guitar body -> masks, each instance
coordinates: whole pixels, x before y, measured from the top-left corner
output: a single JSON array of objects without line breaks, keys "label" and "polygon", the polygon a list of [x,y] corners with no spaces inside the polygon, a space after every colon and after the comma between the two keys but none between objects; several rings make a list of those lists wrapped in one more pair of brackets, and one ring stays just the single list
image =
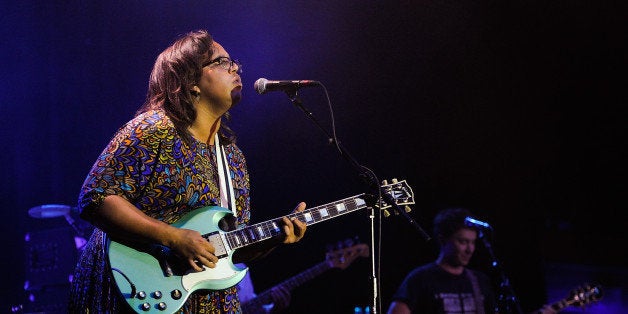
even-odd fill
[{"label": "guitar body", "polygon": [[[220,290],[232,287],[242,280],[248,268],[240,269],[231,262],[231,250],[214,241],[223,236],[223,232],[217,227],[221,219],[232,214],[229,210],[219,207],[212,206],[196,209],[172,225],[176,227],[195,230],[203,234],[212,235],[214,245],[217,251],[217,256],[221,257],[213,269],[207,268],[203,271],[198,272],[176,265],[170,253],[156,254],[154,249],[138,250],[117,242],[110,240],[108,246],[108,255],[114,279],[121,294],[129,305],[137,312],[154,313],[174,313],[185,303],[191,293],[199,289]],[[165,272],[164,262],[168,263],[174,273],[169,276]],[[223,253],[218,256],[218,250]],[[135,286],[134,290],[131,285]]]}]

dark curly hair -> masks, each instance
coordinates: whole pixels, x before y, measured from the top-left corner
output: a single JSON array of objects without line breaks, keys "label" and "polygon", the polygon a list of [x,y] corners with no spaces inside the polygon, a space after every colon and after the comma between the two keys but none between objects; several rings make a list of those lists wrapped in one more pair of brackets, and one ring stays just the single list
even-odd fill
[{"label": "dark curly hair", "polygon": [[[213,37],[205,30],[196,30],[181,36],[170,46],[160,53],[155,62],[150,76],[146,101],[135,114],[138,115],[149,110],[162,109],[173,122],[177,130],[185,140],[192,141],[192,136],[187,130],[196,118],[196,111],[193,105],[194,96],[191,91],[192,86],[198,84],[202,74],[203,66],[213,54]],[[235,133],[226,124],[230,117],[228,111],[222,118],[220,136],[224,143],[234,143],[236,139]]]},{"label": "dark curly hair", "polygon": [[433,231],[435,236],[438,237],[448,238],[460,229],[463,228],[468,228],[465,223],[465,218],[472,216],[471,212],[467,209],[463,208],[448,208],[439,212],[434,219],[433,224]]}]

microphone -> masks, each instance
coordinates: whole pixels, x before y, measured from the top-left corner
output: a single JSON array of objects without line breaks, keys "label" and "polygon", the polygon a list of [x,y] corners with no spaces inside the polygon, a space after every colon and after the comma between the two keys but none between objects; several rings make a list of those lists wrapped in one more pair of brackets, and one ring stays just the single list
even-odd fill
[{"label": "microphone", "polygon": [[306,80],[288,80],[272,81],[265,78],[259,78],[254,84],[254,88],[259,94],[263,94],[267,92],[276,91],[287,91],[296,90],[302,87],[307,87],[320,85],[320,81]]},{"label": "microphone", "polygon": [[481,229],[488,229],[492,230],[492,227],[486,222],[481,221],[473,218],[471,217],[466,217],[465,220],[465,224],[469,227],[475,227]]}]

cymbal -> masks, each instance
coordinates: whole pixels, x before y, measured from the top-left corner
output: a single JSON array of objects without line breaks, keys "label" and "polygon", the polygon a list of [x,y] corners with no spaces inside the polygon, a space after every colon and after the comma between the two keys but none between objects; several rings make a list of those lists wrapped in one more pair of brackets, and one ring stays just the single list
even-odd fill
[{"label": "cymbal", "polygon": [[63,216],[67,215],[72,209],[72,207],[67,205],[53,204],[46,204],[44,205],[37,206],[30,208],[28,212],[31,217],[36,218],[51,218]]}]

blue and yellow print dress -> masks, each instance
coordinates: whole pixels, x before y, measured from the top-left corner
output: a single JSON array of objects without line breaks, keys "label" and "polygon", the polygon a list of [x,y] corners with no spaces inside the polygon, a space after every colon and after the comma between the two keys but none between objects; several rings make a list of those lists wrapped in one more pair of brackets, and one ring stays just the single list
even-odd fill
[{"label": "blue and yellow print dress", "polygon": [[[152,110],[139,115],[120,128],[96,161],[83,184],[77,205],[81,211],[97,211],[105,196],[110,195],[122,196],[148,215],[171,224],[191,211],[201,207],[219,204],[219,193],[215,148],[197,141],[188,144],[177,132],[171,120],[160,110]],[[130,311],[129,307],[119,294],[107,265],[104,233],[96,228],[85,246],[77,264],[71,288],[71,295],[69,308],[71,313],[118,313]],[[240,149],[234,144],[224,145],[235,194],[238,224],[247,224],[250,218],[249,180],[245,159]],[[240,313],[240,305],[235,287],[220,291],[195,291],[179,312],[184,313]]]}]

